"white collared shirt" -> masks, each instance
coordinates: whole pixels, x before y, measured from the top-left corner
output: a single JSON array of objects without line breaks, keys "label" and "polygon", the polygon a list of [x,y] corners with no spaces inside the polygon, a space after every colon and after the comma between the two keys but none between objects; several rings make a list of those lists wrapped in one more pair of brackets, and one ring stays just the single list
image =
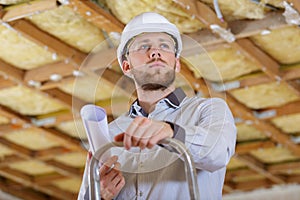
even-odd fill
[{"label": "white collared shirt", "polygon": [[[165,121],[173,125],[175,137],[183,142],[192,154],[195,166],[197,170],[197,177],[200,195],[201,200],[220,200],[222,197],[222,191],[226,170],[226,166],[234,153],[236,138],[236,129],[232,115],[226,103],[222,99],[212,98],[186,97],[181,89],[176,89],[173,93],[158,102],[153,112],[146,115],[136,101],[131,107],[129,112],[121,116],[108,125],[112,138],[116,135],[125,131],[129,125],[136,116],[142,116],[161,121]],[[155,148],[141,150],[138,148],[132,148],[128,151],[121,148],[112,148],[110,154],[119,156],[119,160],[126,184],[119,194],[115,199],[189,199],[189,192],[185,174],[184,164],[179,155],[158,146],[153,147]],[[83,200],[84,190],[87,186],[83,184],[78,198]],[[88,178],[84,175],[84,179]]]}]

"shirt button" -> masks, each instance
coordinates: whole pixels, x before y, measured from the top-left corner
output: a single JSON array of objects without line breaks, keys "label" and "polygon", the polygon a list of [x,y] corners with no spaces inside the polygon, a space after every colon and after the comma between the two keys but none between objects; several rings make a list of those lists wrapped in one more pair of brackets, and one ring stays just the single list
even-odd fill
[{"label": "shirt button", "polygon": [[140,162],[139,165],[140,168],[143,168],[143,162]]},{"label": "shirt button", "polygon": [[139,191],[139,196],[142,197],[143,193],[142,191]]}]

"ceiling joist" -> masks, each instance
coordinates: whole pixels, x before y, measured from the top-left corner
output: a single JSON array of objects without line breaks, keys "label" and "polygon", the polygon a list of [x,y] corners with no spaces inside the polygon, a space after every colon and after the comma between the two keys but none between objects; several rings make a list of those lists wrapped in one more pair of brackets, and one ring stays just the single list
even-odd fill
[{"label": "ceiling joist", "polygon": [[20,4],[16,5],[7,7],[8,8],[4,9],[4,12],[1,17],[2,21],[7,22],[11,21],[30,16],[30,15],[45,11],[46,10],[48,10],[53,9],[57,7],[57,3],[56,0],[36,0],[31,2],[27,2]]},{"label": "ceiling joist", "polygon": [[22,19],[8,23],[13,27],[13,28],[20,32],[23,36],[40,45],[45,47],[50,51],[57,54],[58,56],[61,55],[71,62],[73,61],[75,64],[79,65],[82,63],[86,56],[86,54],[62,42],[58,39],[39,29],[29,21]]}]

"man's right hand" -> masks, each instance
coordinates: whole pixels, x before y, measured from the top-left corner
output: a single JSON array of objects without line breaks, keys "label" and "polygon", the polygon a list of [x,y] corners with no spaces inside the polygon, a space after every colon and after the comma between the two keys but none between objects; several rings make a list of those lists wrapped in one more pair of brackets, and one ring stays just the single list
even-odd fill
[{"label": "man's right hand", "polygon": [[113,199],[121,190],[125,184],[125,180],[121,172],[120,171],[120,164],[121,163],[117,162],[118,158],[117,156],[112,156],[101,166],[99,170],[100,178],[100,184],[101,198],[106,200],[109,199]]}]

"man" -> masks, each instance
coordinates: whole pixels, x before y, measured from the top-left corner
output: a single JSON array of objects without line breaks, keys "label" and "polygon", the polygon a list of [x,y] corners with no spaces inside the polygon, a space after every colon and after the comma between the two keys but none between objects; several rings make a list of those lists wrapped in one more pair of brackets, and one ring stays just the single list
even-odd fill
[{"label": "man", "polygon": [[[182,49],[182,42],[178,29],[165,18],[159,14],[148,12],[140,15],[131,20],[124,29],[118,49],[118,60],[125,75],[129,76],[134,80],[138,98],[132,105],[129,111],[109,124],[109,131],[115,141],[123,141],[125,149],[115,148],[111,149],[111,156],[100,169],[101,183],[101,198],[106,199],[189,199],[189,192],[185,174],[184,165],[181,156],[157,145],[163,138],[174,138],[183,142],[192,154],[197,173],[197,177],[201,200],[220,200],[222,196],[222,189],[224,181],[226,166],[234,152],[236,136],[236,130],[231,112],[223,100],[216,98],[211,98],[187,97],[181,89],[174,86],[175,74],[180,71],[179,57]],[[82,186],[78,199],[89,199],[87,188]]]}]

